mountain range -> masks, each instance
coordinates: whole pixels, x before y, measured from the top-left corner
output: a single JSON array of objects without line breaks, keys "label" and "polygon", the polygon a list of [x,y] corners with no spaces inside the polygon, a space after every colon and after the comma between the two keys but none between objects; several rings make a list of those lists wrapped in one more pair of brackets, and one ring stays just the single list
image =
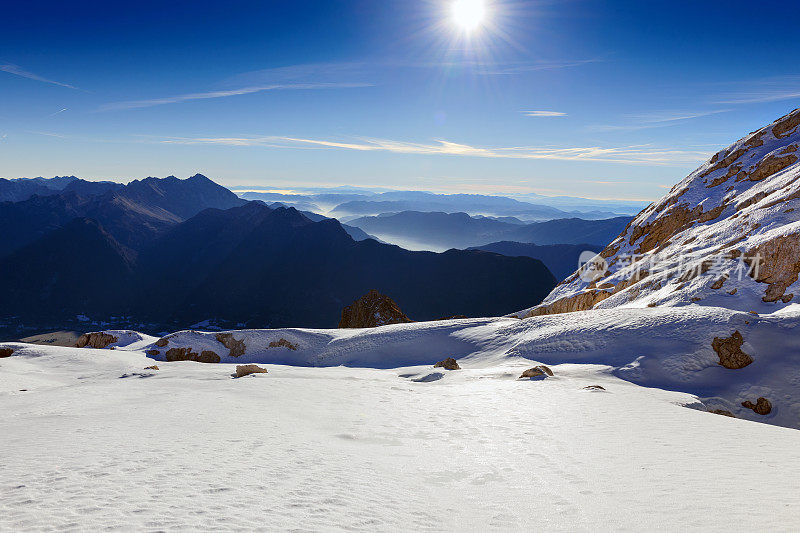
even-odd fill
[{"label": "mountain range", "polygon": [[[508,257],[482,251],[412,252],[370,239],[355,241],[337,220],[321,218],[316,222],[293,208],[271,208],[262,202],[248,202],[200,174],[184,180],[173,177],[138,180],[97,194],[64,191],[46,196],[35,195],[20,202],[0,202],[0,222],[11,230],[0,251],[0,289],[3,317],[59,323],[81,314],[101,320],[124,317],[126,321],[158,325],[185,326],[208,319],[252,326],[336,326],[342,308],[372,288],[391,295],[414,320],[425,320],[456,315],[487,316],[543,298],[557,281],[541,261],[525,257]],[[465,292],[464,282],[473,288]]]},{"label": "mountain range", "polygon": [[465,213],[425,212],[407,211],[351,220],[347,223],[383,240],[409,248],[436,250],[476,247],[499,241],[510,241],[542,245],[559,244],[589,244],[603,246],[615,238],[630,221],[627,216],[601,220],[589,220],[574,218],[552,220],[525,224],[469,215]]}]

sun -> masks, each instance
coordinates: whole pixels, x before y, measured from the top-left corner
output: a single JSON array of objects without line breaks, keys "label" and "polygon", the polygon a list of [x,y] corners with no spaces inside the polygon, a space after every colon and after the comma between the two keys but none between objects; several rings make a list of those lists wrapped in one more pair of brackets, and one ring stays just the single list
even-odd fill
[{"label": "sun", "polygon": [[468,32],[473,32],[485,23],[487,12],[485,0],[456,0],[452,2],[451,9],[454,24],[463,31]]}]

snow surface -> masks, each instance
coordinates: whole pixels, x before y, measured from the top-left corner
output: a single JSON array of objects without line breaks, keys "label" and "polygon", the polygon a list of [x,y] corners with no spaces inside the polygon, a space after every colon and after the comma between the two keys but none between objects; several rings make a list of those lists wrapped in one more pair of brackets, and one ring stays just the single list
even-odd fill
[{"label": "snow surface", "polygon": [[[539,381],[515,379],[533,362],[516,356],[501,356],[501,345],[532,349],[544,339],[561,345],[561,327],[548,317],[540,331],[522,327],[527,321],[456,321],[441,326],[417,325],[420,334],[403,349],[397,338],[408,334],[413,324],[350,332],[280,331],[300,341],[359,346],[364,349],[349,363],[371,362],[370,350],[394,353],[398,362],[421,358],[422,346],[439,337],[429,353],[430,362],[444,346],[483,345],[486,352],[460,360],[463,370],[442,372],[427,365],[392,369],[266,365],[270,373],[233,379],[234,364],[158,363],[159,371],[143,370],[155,362],[140,351],[79,349],[15,344],[16,354],[0,361],[0,444],[0,530],[331,530],[543,530],[552,531],[643,530],[794,530],[800,515],[800,432],[681,407],[699,402],[692,395],[642,387],[615,377],[613,367],[590,364],[553,364],[554,377]],[[323,362],[344,363],[344,352],[331,348]],[[655,314],[624,334],[646,334],[647,322],[659,321]],[[242,332],[248,339],[267,338],[272,332]],[[561,349],[593,356],[574,343]],[[607,391],[584,390],[587,385],[602,385]],[[721,312],[717,322],[735,319]],[[437,373],[442,378],[420,380]]]}]

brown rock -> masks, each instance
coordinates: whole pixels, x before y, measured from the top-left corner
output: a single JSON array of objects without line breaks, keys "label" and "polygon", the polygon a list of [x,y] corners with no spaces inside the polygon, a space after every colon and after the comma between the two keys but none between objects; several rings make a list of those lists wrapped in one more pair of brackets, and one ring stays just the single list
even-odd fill
[{"label": "brown rock", "polygon": [[722,409],[715,409],[707,411],[711,413],[729,417],[736,418],[734,414],[729,411]]},{"label": "brown rock", "polygon": [[793,295],[786,295],[785,292],[788,287],[798,280],[800,273],[800,234],[793,234],[777,237],[760,245],[746,254],[745,261],[750,267],[752,277],[758,282],[769,284],[762,299],[765,302],[775,302],[780,300],[786,303],[792,299]]},{"label": "brown rock", "polygon": [[283,338],[281,338],[277,341],[273,341],[269,343],[269,348],[276,348],[283,347],[295,351],[297,350],[298,346],[297,344],[294,344]]},{"label": "brown rock", "polygon": [[798,157],[792,153],[781,157],[773,156],[763,159],[749,176],[749,181],[760,181],[784,169],[798,161]]},{"label": "brown rock", "polygon": [[160,351],[158,350],[149,350],[145,352],[147,356],[153,357],[154,356],[160,355]]},{"label": "brown rock", "polygon": [[778,138],[782,138],[789,135],[800,123],[800,109],[797,109],[782,119],[772,128],[773,135]]},{"label": "brown rock", "polygon": [[404,314],[393,300],[375,290],[370,290],[367,294],[343,309],[338,328],[366,328],[399,323],[409,323],[413,321]]},{"label": "brown rock", "polygon": [[87,347],[99,349],[103,349],[118,341],[118,338],[112,335],[101,332],[91,332],[81,335],[75,345],[75,347],[82,348]]},{"label": "brown rock", "polygon": [[438,362],[434,364],[434,368],[444,368],[447,370],[459,370],[461,369],[457,362],[454,358],[448,358]]},{"label": "brown rock", "polygon": [[166,337],[162,338],[161,338],[155,342],[155,345],[162,348],[167,346],[168,342],[168,338]]},{"label": "brown rock", "polygon": [[196,361],[198,357],[198,353],[192,351],[190,347],[183,348],[172,348],[165,353],[167,362],[184,361]]},{"label": "brown rock", "polygon": [[759,397],[755,405],[749,400],[741,403],[741,405],[746,408],[753,410],[756,414],[763,415],[767,415],[771,412],[772,406],[771,402],[765,398]]},{"label": "brown rock", "polygon": [[552,376],[554,375],[551,369],[544,365],[540,365],[535,367],[525,370],[522,374],[519,379],[528,378],[532,378],[544,376]]},{"label": "brown rock", "polygon": [[5,347],[0,347],[0,358],[4,358],[9,357],[14,353],[14,349],[13,348]]},{"label": "brown rock", "polygon": [[143,368],[146,370],[159,370],[159,367],[155,365],[151,366],[150,366]]},{"label": "brown rock", "polygon": [[262,373],[268,373],[267,369],[262,368],[255,364],[249,364],[245,365],[237,365],[236,370],[236,377],[238,378],[246,376],[251,374]]},{"label": "brown rock", "polygon": [[196,360],[202,363],[219,363],[221,359],[219,355],[212,351],[202,351],[200,355]]},{"label": "brown rock", "polygon": [[753,362],[752,357],[741,350],[744,341],[743,337],[739,331],[735,331],[731,337],[727,338],[723,338],[715,337],[712,342],[712,347],[719,357],[719,364],[724,367],[730,369],[740,369],[745,367]]},{"label": "brown rock", "polygon": [[218,333],[215,338],[228,349],[230,357],[239,357],[245,353],[246,347],[243,340],[236,340],[231,333]]}]

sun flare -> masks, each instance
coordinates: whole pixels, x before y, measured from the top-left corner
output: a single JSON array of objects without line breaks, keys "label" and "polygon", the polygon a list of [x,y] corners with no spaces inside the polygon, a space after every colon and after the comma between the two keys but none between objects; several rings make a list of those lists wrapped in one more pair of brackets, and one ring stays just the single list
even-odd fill
[{"label": "sun flare", "polygon": [[453,23],[459,28],[467,32],[471,32],[477,29],[485,22],[486,16],[486,5],[484,0],[455,0],[452,4],[452,11]]}]

